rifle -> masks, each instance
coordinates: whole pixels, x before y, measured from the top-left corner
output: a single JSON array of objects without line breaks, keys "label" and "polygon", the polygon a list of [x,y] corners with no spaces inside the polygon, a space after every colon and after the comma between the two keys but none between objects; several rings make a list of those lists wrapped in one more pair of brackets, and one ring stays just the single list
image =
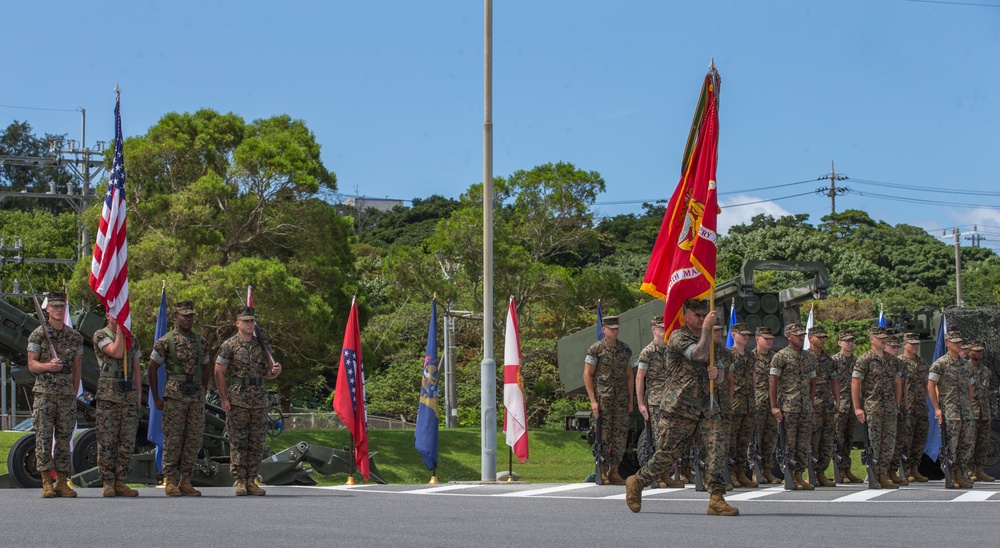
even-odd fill
[{"label": "rifle", "polygon": [[787,444],[786,429],[783,421],[778,422],[779,436],[776,452],[776,457],[781,467],[784,478],[784,488],[787,490],[796,490],[792,473],[793,468],[796,464],[791,455],[791,451]]},{"label": "rifle", "polygon": [[[31,291],[33,304],[47,342],[49,346],[50,359],[58,359],[62,360],[62,357],[58,354],[57,349],[51,334],[51,327],[48,323],[47,317],[44,313],[38,300],[35,292],[31,283],[30,279],[25,273],[25,278],[29,285],[29,290]],[[71,369],[70,365],[63,361],[62,373],[66,373]]]},{"label": "rifle", "polygon": [[861,456],[862,462],[866,465],[867,479],[870,489],[876,489],[880,488],[877,481],[875,473],[875,467],[878,463],[878,460],[875,456],[874,448],[872,447],[867,420],[864,424],[865,429],[864,444],[864,449]]},{"label": "rifle", "polygon": [[940,426],[942,444],[939,456],[940,465],[944,475],[945,485],[947,489],[953,489],[956,487],[952,477],[952,468],[954,465],[954,461],[950,453],[949,440],[946,423],[942,415],[942,420]]},{"label": "rifle", "polygon": [[706,491],[701,472],[702,467],[706,464],[701,460],[700,451],[697,445],[696,445],[691,448],[690,457],[691,464],[693,469],[695,485],[695,490],[701,492]]},{"label": "rifle", "polygon": [[753,475],[755,480],[762,485],[766,482],[762,474],[762,459],[758,447],[757,438],[755,435],[752,439],[750,446],[750,456]]},{"label": "rifle", "polygon": [[[260,322],[255,322],[254,331],[254,337],[258,340],[262,350],[264,352],[269,368],[273,368],[275,362],[272,356],[271,349],[268,341],[264,335]],[[246,303],[243,299],[242,295],[236,290],[237,295],[241,303],[246,307]]]},{"label": "rifle", "polygon": [[840,453],[840,449],[839,444],[835,443],[833,447],[833,455],[832,459],[834,467],[834,479],[835,483],[843,483],[843,478],[841,475],[841,468],[843,464],[843,457]]},{"label": "rifle", "polygon": [[810,483],[814,486],[819,485],[815,471],[815,465],[819,461],[813,455],[812,447],[807,451],[807,461],[808,479]]},{"label": "rifle", "polygon": [[603,445],[601,439],[601,419],[599,415],[595,420],[595,438],[594,445],[595,467],[595,481],[596,485],[603,485],[602,470],[605,459],[603,452]]}]

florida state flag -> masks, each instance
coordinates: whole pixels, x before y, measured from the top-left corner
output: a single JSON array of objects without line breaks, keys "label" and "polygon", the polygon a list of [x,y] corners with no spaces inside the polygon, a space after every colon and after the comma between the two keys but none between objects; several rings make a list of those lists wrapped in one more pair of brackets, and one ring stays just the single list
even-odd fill
[{"label": "florida state flag", "polygon": [[664,316],[667,336],[683,323],[681,308],[684,301],[693,298],[706,298],[714,291],[716,267],[716,234],[718,207],[716,181],[718,134],[718,97],[720,78],[713,62],[704,81],[683,158],[681,178],[668,204],[663,222],[651,255],[641,289],[665,302]]}]

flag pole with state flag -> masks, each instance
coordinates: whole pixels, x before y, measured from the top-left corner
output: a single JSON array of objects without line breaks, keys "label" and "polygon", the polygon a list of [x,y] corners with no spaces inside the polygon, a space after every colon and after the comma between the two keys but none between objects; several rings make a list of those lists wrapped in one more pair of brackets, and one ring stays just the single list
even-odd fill
[{"label": "flag pole with state flag", "polygon": [[602,327],[603,320],[602,301],[603,300],[599,299],[597,305],[597,313],[596,336],[596,340],[598,341],[602,340],[605,336]]},{"label": "flag pole with state flag", "polygon": [[[147,440],[156,445],[155,464],[158,476],[162,475],[163,459],[163,448],[164,436],[162,428],[162,420],[163,412],[154,406],[152,388],[150,387],[147,397],[147,401],[149,409],[149,415],[147,433]],[[168,330],[167,305],[164,280],[161,287],[161,298],[154,331],[154,343],[166,334]],[[157,379],[158,393],[162,395],[166,380],[166,368],[162,367],[158,369]],[[150,384],[155,379],[149,379]]]},{"label": "flag pole with state flag", "polygon": [[[668,204],[660,230],[653,248],[641,289],[647,293],[664,301],[665,338],[684,323],[682,309],[684,302],[689,299],[710,300],[710,309],[714,309],[714,298],[717,252],[716,242],[717,217],[719,212],[716,177],[719,129],[718,118],[720,79],[713,60],[705,77],[682,160],[681,178]],[[714,367],[714,344],[710,344],[709,368]],[[714,407],[714,381],[710,380],[710,404]]]},{"label": "flag pole with state flag", "polygon": [[521,373],[521,358],[518,323],[514,298],[510,296],[505,334],[504,371],[504,404],[505,408],[504,423],[504,429],[506,436],[506,442],[509,447],[509,470],[508,481],[513,481],[514,476],[512,466],[514,455],[522,463],[527,460],[529,453],[527,415],[523,377]]},{"label": "flag pole with state flag", "polygon": [[432,300],[432,308],[428,331],[419,399],[414,438],[415,447],[424,463],[431,472],[430,484],[438,484],[436,469],[439,451],[439,380],[436,319],[436,300]]},{"label": "flag pole with state flag", "polygon": [[358,468],[365,481],[369,480],[370,472],[363,360],[356,299],[355,295],[352,302],[345,333],[334,396],[332,406],[351,435],[353,456],[351,470],[347,481],[348,485],[354,485],[353,472],[354,463]]}]

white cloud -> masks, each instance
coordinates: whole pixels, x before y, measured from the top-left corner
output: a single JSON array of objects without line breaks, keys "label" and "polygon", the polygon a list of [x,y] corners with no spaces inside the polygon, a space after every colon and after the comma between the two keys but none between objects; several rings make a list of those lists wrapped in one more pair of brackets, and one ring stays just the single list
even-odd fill
[{"label": "white cloud", "polygon": [[768,201],[762,198],[743,194],[739,194],[720,201],[722,211],[719,215],[717,231],[721,235],[728,233],[729,227],[749,222],[755,215],[764,214],[769,215],[777,219],[782,216],[791,215],[791,213],[772,201]]},{"label": "white cloud", "polygon": [[973,225],[978,225],[979,231],[990,231],[995,232],[995,230],[984,230],[984,227],[1000,227],[1000,210],[989,208],[980,208],[959,210],[954,208],[946,208],[948,216],[960,224],[959,227],[962,231],[971,230]]}]

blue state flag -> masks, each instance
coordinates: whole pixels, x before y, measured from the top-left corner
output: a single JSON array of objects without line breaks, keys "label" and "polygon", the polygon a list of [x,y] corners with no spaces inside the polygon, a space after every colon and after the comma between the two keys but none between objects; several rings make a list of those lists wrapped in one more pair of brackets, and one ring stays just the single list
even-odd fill
[{"label": "blue state flag", "polygon": [[[940,427],[935,416],[935,411],[929,397],[927,397],[928,417],[929,421],[928,436],[926,442],[924,451],[932,460],[937,461],[941,447],[941,440]],[[942,310],[941,321],[938,330],[932,363],[947,353],[947,349],[945,345],[945,334],[947,330],[947,324],[945,316]]]},{"label": "blue state flag", "polygon": [[[162,473],[163,445],[164,437],[162,429],[162,411],[156,409],[153,399],[152,389],[150,388],[147,400],[149,408],[149,418],[147,432],[147,439],[156,445],[156,468],[158,473]],[[166,334],[168,330],[165,287],[161,291],[161,300],[155,328],[154,343]],[[166,367],[159,367],[157,383],[158,393],[162,395],[166,380]]]},{"label": "blue state flag", "polygon": [[884,314],[884,310],[880,310],[879,318],[878,318],[877,322],[877,326],[880,327],[886,327],[886,320]]},{"label": "blue state flag", "polygon": [[731,348],[734,346],[734,342],[732,330],[732,326],[737,322],[734,303],[731,307],[730,319],[729,324],[728,333],[726,341],[726,348]]},{"label": "blue state flag", "polygon": [[605,338],[602,327],[603,319],[602,304],[600,299],[597,305],[597,312],[596,335],[596,340],[599,341]]},{"label": "blue state flag", "polygon": [[429,326],[423,370],[415,432],[415,446],[428,470],[435,470],[437,465],[439,440],[439,416],[438,412],[439,392],[438,382],[439,378],[436,326],[436,302],[432,302],[432,312]]}]

